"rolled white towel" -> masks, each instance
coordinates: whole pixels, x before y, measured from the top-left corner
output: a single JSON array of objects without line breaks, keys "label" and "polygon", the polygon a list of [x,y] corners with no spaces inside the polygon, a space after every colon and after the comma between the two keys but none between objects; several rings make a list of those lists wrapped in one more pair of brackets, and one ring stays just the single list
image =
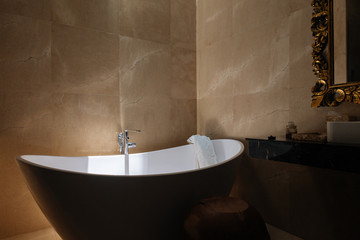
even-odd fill
[{"label": "rolled white towel", "polygon": [[201,168],[212,165],[217,163],[216,155],[214,149],[213,145],[211,141],[207,136],[193,135],[187,140],[188,142],[193,144],[194,145],[195,159],[198,164],[198,167]]}]

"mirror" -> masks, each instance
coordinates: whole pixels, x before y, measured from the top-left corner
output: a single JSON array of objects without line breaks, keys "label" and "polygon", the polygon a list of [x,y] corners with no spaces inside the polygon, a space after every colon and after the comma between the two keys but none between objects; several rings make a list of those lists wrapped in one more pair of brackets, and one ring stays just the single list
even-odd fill
[{"label": "mirror", "polygon": [[313,0],[312,4],[313,8],[313,14],[311,22],[311,28],[314,37],[313,52],[312,51],[314,72],[318,79],[315,85],[312,89],[313,94],[312,99],[312,108],[323,106],[336,106],[345,101],[360,104],[360,21],[360,0]]},{"label": "mirror", "polygon": [[334,52],[334,84],[339,84],[360,81],[360,41],[360,0],[333,0],[333,31],[334,39],[333,46]]}]

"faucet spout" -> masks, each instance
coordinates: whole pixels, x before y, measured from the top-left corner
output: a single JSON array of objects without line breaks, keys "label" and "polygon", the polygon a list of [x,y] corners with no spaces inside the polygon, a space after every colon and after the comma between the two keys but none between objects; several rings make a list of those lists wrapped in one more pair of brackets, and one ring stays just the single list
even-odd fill
[{"label": "faucet spout", "polygon": [[118,138],[118,144],[120,147],[120,153],[128,154],[128,149],[130,148],[134,148],[136,147],[136,143],[129,142],[129,135],[128,137],[129,132],[134,132],[139,133],[142,131],[140,130],[126,130],[125,128],[124,132],[119,133]]}]

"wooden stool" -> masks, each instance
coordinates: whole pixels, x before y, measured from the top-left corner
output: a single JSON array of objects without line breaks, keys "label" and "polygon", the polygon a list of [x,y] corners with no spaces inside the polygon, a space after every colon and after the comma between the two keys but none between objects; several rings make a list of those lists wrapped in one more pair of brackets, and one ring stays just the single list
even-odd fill
[{"label": "wooden stool", "polygon": [[184,224],[185,231],[190,239],[197,240],[208,240],[217,239],[228,240],[232,239],[247,240],[270,240],[270,237],[263,219],[256,209],[244,201],[238,198],[226,197],[214,197],[202,200],[192,208],[187,217]]}]

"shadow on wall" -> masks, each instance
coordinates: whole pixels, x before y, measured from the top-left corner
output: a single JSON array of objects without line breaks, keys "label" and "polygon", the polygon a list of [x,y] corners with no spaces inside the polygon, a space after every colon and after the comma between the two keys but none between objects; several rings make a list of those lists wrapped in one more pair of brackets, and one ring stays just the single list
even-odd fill
[{"label": "shadow on wall", "polygon": [[206,121],[202,128],[200,128],[200,134],[206,135],[207,136],[212,139],[230,138],[234,139],[238,139],[238,137],[234,136],[234,134],[233,132],[229,132],[227,131],[225,125],[224,127],[224,123],[220,123],[217,119],[210,119]]},{"label": "shadow on wall", "polygon": [[[200,130],[200,134],[208,136],[211,139],[231,138],[234,139],[239,140],[243,143],[245,148],[242,157],[238,173],[231,191],[230,196],[243,198],[245,200],[249,200],[245,192],[247,188],[246,182],[249,177],[244,177],[244,173],[248,176],[255,176],[255,171],[251,167],[249,162],[247,142],[237,137],[230,136],[226,133],[224,128],[222,124],[220,124],[218,120],[214,119],[209,119],[204,125],[204,130]],[[258,191],[261,192],[265,192],[265,188],[259,188]],[[257,184],[255,185],[261,186],[261,184]]]}]

